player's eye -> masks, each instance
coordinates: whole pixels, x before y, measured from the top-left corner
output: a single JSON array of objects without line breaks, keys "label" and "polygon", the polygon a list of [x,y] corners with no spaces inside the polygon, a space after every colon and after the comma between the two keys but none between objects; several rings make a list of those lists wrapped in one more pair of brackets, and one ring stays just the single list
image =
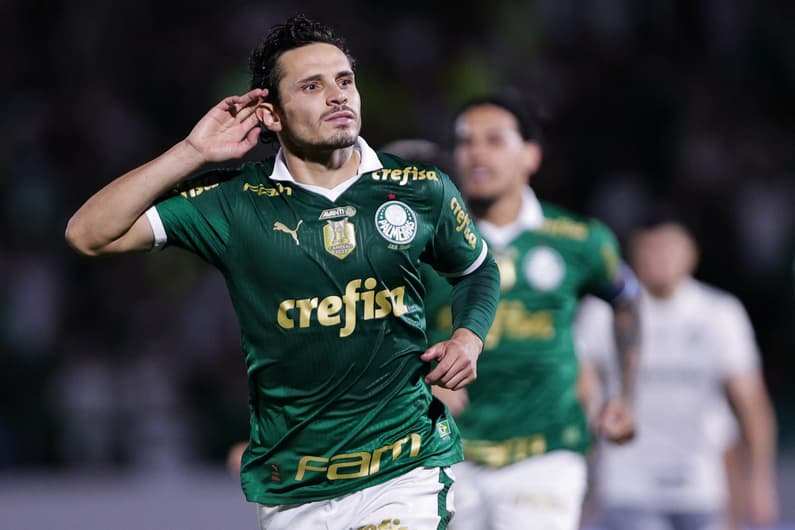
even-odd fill
[{"label": "player's eye", "polygon": [[303,86],[303,90],[306,91],[314,91],[318,89],[320,84],[316,83],[312,82],[313,83],[308,83],[304,85]]},{"label": "player's eye", "polygon": [[502,146],[506,143],[504,137],[500,135],[491,135],[487,137],[487,144],[493,147],[497,147]]},{"label": "player's eye", "polygon": [[455,138],[455,143],[457,147],[469,146],[472,142],[471,138],[467,136],[459,136]]}]

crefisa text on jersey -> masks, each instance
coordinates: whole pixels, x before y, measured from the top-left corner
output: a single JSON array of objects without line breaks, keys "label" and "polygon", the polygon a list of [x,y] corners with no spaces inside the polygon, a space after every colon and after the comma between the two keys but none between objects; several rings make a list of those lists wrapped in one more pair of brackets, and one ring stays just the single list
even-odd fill
[{"label": "crefisa text on jersey", "polygon": [[386,168],[372,172],[372,178],[377,181],[393,181],[397,182],[402,186],[406,185],[408,181],[427,180],[438,181],[438,176],[435,170],[430,170],[420,169],[415,166],[411,166],[400,169],[392,169]]},{"label": "crefisa text on jersey", "polygon": [[[338,326],[343,324],[339,332],[340,337],[350,336],[355,330],[357,322],[357,305],[361,302],[362,309],[361,314],[363,320],[381,319],[391,314],[398,317],[408,312],[408,307],[404,304],[405,286],[376,291],[377,280],[371,277],[364,280],[358,279],[351,280],[346,286],[345,293],[341,296],[333,295],[322,298],[317,297],[283,300],[279,305],[277,315],[278,325],[284,329],[303,328],[309,328],[313,321],[322,326]],[[363,285],[365,290],[359,290]]]}]

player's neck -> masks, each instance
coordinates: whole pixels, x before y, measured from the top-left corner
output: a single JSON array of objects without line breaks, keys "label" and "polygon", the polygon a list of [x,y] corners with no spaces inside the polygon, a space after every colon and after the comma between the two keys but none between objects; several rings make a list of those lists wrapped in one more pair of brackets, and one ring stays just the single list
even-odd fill
[{"label": "player's neck", "polygon": [[669,283],[654,285],[645,285],[646,289],[653,298],[662,302],[672,300],[677,293],[684,280],[681,280],[674,283]]},{"label": "player's neck", "polygon": [[515,222],[519,218],[522,206],[522,197],[520,193],[508,193],[487,204],[479,204],[473,203],[471,207],[474,216],[479,219],[490,223],[496,226],[504,226]]},{"label": "player's neck", "polygon": [[293,178],[299,183],[331,189],[357,174],[361,159],[361,153],[353,146],[320,153],[297,153],[286,149],[282,151],[287,166]]}]

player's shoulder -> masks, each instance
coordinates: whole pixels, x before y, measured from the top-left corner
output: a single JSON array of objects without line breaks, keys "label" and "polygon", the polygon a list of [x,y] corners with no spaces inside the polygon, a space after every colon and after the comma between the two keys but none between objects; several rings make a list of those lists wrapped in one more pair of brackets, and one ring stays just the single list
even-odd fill
[{"label": "player's shoulder", "polygon": [[692,278],[686,281],[689,288],[699,296],[705,304],[709,304],[715,311],[722,311],[736,315],[745,313],[745,308],[739,297],[728,291],[717,286]]},{"label": "player's shoulder", "polygon": [[220,166],[206,169],[181,182],[170,190],[168,196],[180,195],[188,199],[194,199],[208,193],[219,193],[226,194],[251,191],[265,194],[268,186],[273,184],[268,177],[272,173],[273,165],[272,159],[254,162],[248,162],[233,167],[227,166]]},{"label": "player's shoulder", "polygon": [[544,219],[541,230],[548,234],[561,238],[584,242],[592,240],[614,239],[614,235],[608,226],[598,219],[575,212],[562,206],[545,201],[540,201]]},{"label": "player's shoulder", "polygon": [[369,173],[369,177],[372,182],[383,185],[424,190],[435,189],[443,189],[445,181],[449,180],[448,176],[437,167],[431,164],[411,161],[386,152],[377,152],[377,156],[383,167]]}]

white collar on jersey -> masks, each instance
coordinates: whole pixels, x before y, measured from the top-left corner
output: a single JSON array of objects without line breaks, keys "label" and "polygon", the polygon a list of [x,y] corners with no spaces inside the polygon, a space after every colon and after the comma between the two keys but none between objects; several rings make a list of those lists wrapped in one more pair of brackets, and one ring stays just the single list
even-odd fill
[{"label": "white collar on jersey", "polygon": [[476,222],[478,230],[491,247],[501,248],[506,246],[524,231],[535,230],[539,229],[543,224],[543,213],[540,203],[532,189],[528,186],[522,191],[522,201],[518,217],[513,222],[503,226],[499,226],[484,220],[479,220]]},{"label": "white collar on jersey", "polygon": [[277,153],[272,174],[269,176],[273,180],[289,182],[297,186],[325,197],[332,201],[336,201],[336,199],[354,183],[355,183],[362,174],[384,168],[375,151],[367,144],[363,138],[359,136],[354,147],[360,153],[361,159],[357,174],[339,184],[333,188],[328,188],[296,182],[294,178],[291,174],[286,164],[281,147]]}]

